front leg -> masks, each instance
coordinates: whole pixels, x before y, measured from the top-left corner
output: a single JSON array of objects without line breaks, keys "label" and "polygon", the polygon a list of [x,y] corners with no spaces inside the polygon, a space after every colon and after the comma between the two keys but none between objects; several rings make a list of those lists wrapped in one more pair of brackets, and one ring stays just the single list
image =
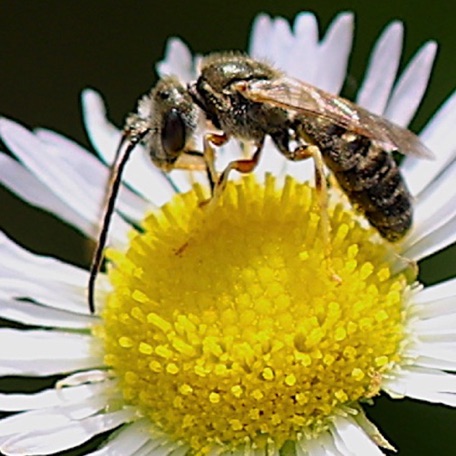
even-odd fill
[{"label": "front leg", "polygon": [[263,148],[264,142],[264,137],[261,141],[256,144],[256,149],[254,153],[251,158],[247,159],[241,159],[235,160],[229,163],[223,171],[217,181],[214,190],[213,197],[211,201],[215,200],[214,203],[220,197],[224,190],[226,186],[230,172],[234,170],[240,173],[245,174],[251,173],[255,169],[259,162]]}]

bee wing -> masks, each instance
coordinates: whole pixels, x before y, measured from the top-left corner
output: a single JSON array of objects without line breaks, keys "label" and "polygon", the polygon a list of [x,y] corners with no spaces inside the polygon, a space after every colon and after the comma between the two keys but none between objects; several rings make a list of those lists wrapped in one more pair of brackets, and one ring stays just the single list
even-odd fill
[{"label": "bee wing", "polygon": [[271,80],[241,81],[235,84],[235,88],[247,98],[255,102],[265,102],[289,110],[306,115],[324,118],[354,133],[363,135],[382,145],[388,151],[397,150],[403,154],[426,158],[433,158],[433,154],[414,133],[393,123],[382,117],[374,114],[343,98],[328,93],[302,81],[286,77],[282,77]]}]

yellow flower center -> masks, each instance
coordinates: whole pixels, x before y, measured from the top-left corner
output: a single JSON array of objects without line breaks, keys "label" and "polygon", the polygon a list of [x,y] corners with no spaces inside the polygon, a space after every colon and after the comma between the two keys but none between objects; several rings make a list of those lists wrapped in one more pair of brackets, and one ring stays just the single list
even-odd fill
[{"label": "yellow flower center", "polygon": [[[144,232],[134,236],[127,253],[109,252],[114,265],[109,274],[114,288],[103,311],[104,325],[99,330],[105,346],[105,361],[118,376],[124,398],[172,438],[185,442],[197,453],[205,453],[216,445],[228,450],[248,445],[254,448],[280,448],[287,442],[314,435],[326,429],[335,414],[379,393],[382,374],[400,360],[399,346],[403,338],[403,297],[407,282],[404,275],[392,275],[387,258],[391,258],[391,248],[370,229],[361,228],[352,213],[338,203],[329,209],[332,231],[330,243],[331,260],[329,266],[320,226],[320,211],[314,190],[289,178],[279,189],[271,175],[260,185],[250,176],[229,185],[216,206],[200,207],[205,195],[197,185],[188,193],[178,195],[158,212],[148,216],[143,223]],[[335,280],[334,272],[342,279]]]}]

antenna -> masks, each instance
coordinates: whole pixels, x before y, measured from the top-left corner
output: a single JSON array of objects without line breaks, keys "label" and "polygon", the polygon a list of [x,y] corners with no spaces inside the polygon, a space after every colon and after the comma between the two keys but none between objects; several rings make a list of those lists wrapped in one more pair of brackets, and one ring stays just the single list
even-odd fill
[{"label": "antenna", "polygon": [[[150,130],[146,129],[137,134],[132,135],[132,130],[130,129],[123,132],[121,140],[115,154],[114,160],[110,172],[107,194],[107,198],[104,209],[102,219],[102,223],[95,251],[92,260],[88,285],[88,301],[89,309],[91,314],[95,314],[95,283],[102,261],[103,255],[103,251],[105,247],[110,224],[114,210],[115,203],[120,187],[123,171],[132,151],[135,147],[144,137]],[[123,147],[127,140],[130,141],[122,154],[121,152]]]}]

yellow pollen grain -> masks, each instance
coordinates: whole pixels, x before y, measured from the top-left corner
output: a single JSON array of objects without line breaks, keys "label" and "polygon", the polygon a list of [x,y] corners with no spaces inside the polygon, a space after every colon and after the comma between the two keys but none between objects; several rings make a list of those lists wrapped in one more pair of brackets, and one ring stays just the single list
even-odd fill
[{"label": "yellow pollen grain", "polygon": [[296,375],[290,374],[285,377],[285,384],[289,386],[293,386],[295,385],[297,380],[295,376]]},{"label": "yellow pollen grain", "polygon": [[351,375],[355,380],[360,381],[365,377],[365,375],[363,371],[359,368],[354,368],[351,373]]},{"label": "yellow pollen grain", "polygon": [[123,336],[118,339],[118,341],[119,345],[123,348],[129,348],[133,347],[134,343],[132,339],[131,338],[126,336]]},{"label": "yellow pollen grain", "polygon": [[[379,393],[385,374],[402,360],[400,349],[403,345],[405,320],[404,301],[413,273],[395,274],[395,263],[388,264],[384,258],[396,258],[390,243],[380,241],[375,231],[358,223],[358,217],[345,204],[331,203],[328,211],[331,226],[330,249],[325,248],[318,194],[309,186],[287,177],[281,185],[269,174],[262,184],[249,175],[236,183],[231,181],[213,206],[201,204],[209,197],[204,188],[196,185],[189,192],[177,195],[161,209],[149,214],[141,224],[141,232],[134,235],[126,252],[109,251],[109,276],[113,290],[105,303],[101,325],[94,329],[94,335],[102,340],[105,352],[103,359],[117,377],[123,400],[138,409],[137,413],[151,422],[152,428],[189,447],[192,454],[247,451],[266,452],[271,448],[276,452],[298,440],[326,431],[336,417]],[[334,280],[333,272],[342,277],[340,282]]]},{"label": "yellow pollen grain", "polygon": [[241,386],[239,385],[233,385],[235,386],[231,387],[231,391],[234,396],[238,398],[242,396],[243,392],[243,390]]},{"label": "yellow pollen grain", "polygon": [[274,378],[274,373],[272,369],[268,367],[263,370],[262,375],[265,380],[273,380]]},{"label": "yellow pollen grain", "polygon": [[166,367],[166,371],[169,373],[174,375],[178,373],[179,371],[179,367],[174,363],[169,363]]},{"label": "yellow pollen grain", "polygon": [[210,402],[214,404],[218,404],[219,403],[221,398],[220,399],[220,394],[216,393],[217,392],[213,392],[209,394],[209,398]]}]

